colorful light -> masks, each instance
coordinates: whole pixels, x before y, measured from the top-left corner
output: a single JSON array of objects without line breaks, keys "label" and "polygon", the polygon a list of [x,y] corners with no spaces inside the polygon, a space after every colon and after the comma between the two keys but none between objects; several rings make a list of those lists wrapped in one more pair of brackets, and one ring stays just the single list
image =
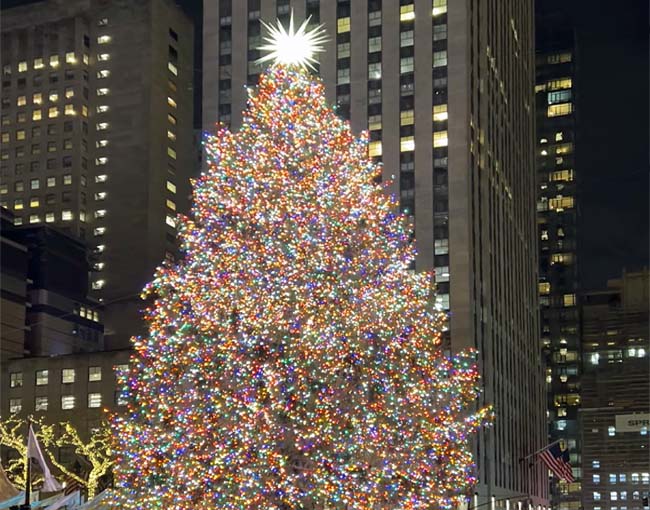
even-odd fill
[{"label": "colorful light", "polygon": [[480,382],[472,351],[446,358],[439,343],[446,318],[433,307],[432,274],[408,271],[415,254],[406,218],[396,213],[397,204],[376,181],[381,169],[368,158],[366,134],[357,139],[326,103],[323,85],[298,66],[275,65],[262,75],[257,89],[251,93],[242,128],[235,134],[223,129],[205,141],[210,167],[195,183],[191,218],[180,217],[180,237],[185,255],[180,263],[161,267],[144,294],[152,303],[146,314],[151,334],[134,342],[138,353],[124,381],[129,413],[113,418],[118,443],[116,477],[120,508],[177,510],[400,509],[451,508],[465,499],[476,478],[469,443],[472,433],[489,421],[490,409],[474,410]]}]

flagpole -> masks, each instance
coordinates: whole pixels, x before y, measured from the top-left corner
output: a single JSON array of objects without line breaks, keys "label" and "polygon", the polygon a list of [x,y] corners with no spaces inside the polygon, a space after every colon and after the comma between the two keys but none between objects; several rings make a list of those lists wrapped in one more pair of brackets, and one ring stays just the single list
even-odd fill
[{"label": "flagpole", "polygon": [[538,450],[526,456],[519,459],[520,463],[550,448],[556,444],[560,443],[563,439],[559,439]]},{"label": "flagpole", "polygon": [[[26,479],[25,500],[21,510],[29,510],[31,507],[30,501],[31,491],[31,461],[28,450],[27,448],[26,455]],[[27,425],[28,429],[27,431],[28,443],[29,441],[29,437],[32,425],[31,418],[27,417]]]}]

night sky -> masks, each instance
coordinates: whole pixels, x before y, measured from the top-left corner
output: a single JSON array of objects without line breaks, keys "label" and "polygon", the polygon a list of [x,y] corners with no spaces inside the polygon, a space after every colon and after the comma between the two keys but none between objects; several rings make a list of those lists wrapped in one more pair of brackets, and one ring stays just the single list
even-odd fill
[{"label": "night sky", "polygon": [[[650,186],[648,161],[650,136],[649,125],[648,2],[644,0],[626,0],[615,4],[605,0],[536,0],[543,8],[554,3],[562,6],[575,23],[578,41],[578,136],[576,146],[577,168],[581,175],[581,195],[578,199],[581,213],[579,260],[584,290],[605,287],[606,280],[620,275],[623,268],[634,270],[648,265],[650,240],[649,207]],[[201,38],[202,0],[176,0],[197,23],[195,79],[196,107],[195,126],[200,127],[201,70]],[[1,0],[2,7],[27,3],[31,0]]]}]

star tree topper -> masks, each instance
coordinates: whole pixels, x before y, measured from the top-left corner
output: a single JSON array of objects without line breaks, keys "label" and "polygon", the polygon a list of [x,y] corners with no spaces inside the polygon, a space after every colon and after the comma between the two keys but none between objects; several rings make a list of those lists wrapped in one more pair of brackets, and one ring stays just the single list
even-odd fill
[{"label": "star tree topper", "polygon": [[263,40],[267,43],[257,49],[270,52],[256,61],[260,64],[271,60],[275,64],[280,64],[289,66],[308,67],[315,70],[313,64],[317,62],[315,54],[325,51],[323,45],[328,39],[325,34],[324,25],[320,25],[310,30],[306,29],[311,18],[307,18],[300,26],[296,32],[294,28],[294,20],[292,11],[288,31],[284,27],[280,21],[276,19],[276,26],[262,21],[263,26],[268,30],[268,34]]}]

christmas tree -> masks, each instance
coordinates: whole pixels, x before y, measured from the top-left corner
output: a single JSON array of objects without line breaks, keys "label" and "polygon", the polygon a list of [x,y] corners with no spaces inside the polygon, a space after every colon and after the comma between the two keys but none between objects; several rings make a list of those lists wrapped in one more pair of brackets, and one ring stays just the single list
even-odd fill
[{"label": "christmas tree", "polygon": [[150,336],[135,341],[136,353],[131,371],[124,377],[129,412],[114,419],[117,441],[116,479],[122,508],[179,510],[247,509],[282,510],[451,508],[463,500],[475,479],[469,442],[473,433],[488,419],[488,409],[474,410],[480,382],[472,351],[446,358],[440,346],[445,317],[433,307],[432,274],[408,271],[414,256],[409,225],[377,180],[381,168],[367,157],[367,136],[356,137],[325,101],[324,86],[302,66],[311,56],[281,41],[298,36],[317,44],[318,34],[306,32],[304,24],[298,32],[274,29],[276,59],[250,94],[241,129],[233,134],[224,128],[205,142],[210,168],[195,181],[191,216],[179,218],[179,233],[184,253],[183,261],[161,267],[145,292],[153,302],[147,313]]}]

